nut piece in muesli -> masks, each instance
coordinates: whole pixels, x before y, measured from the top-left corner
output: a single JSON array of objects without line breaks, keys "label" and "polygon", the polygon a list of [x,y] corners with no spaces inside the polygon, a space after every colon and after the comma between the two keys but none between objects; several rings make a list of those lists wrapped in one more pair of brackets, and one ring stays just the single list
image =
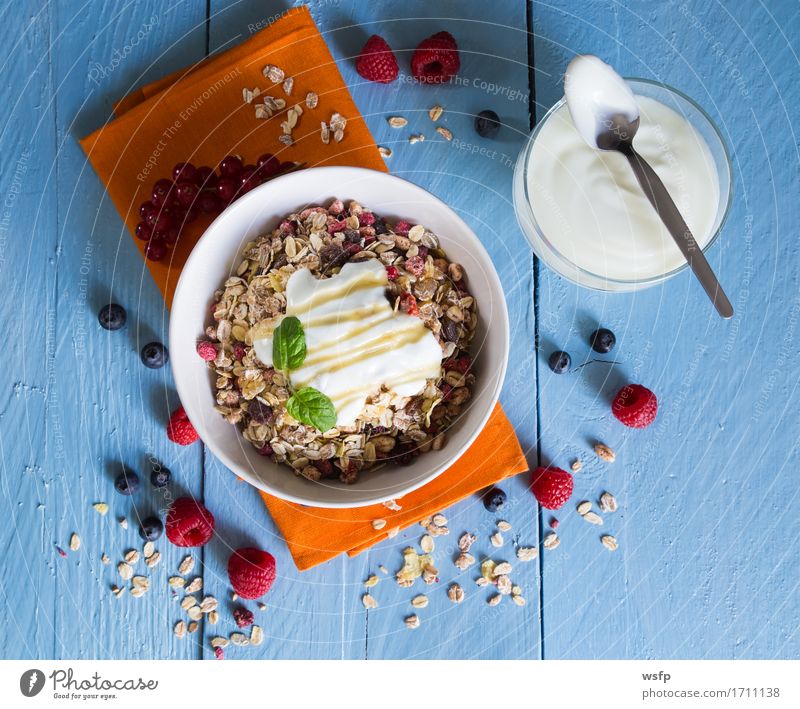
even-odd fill
[{"label": "nut piece in muesli", "polygon": [[337,198],[328,207],[314,206],[287,216],[276,228],[246,245],[237,271],[214,296],[213,320],[197,350],[216,375],[216,409],[261,453],[291,467],[296,474],[313,481],[334,477],[347,484],[357,482],[360,473],[391,463],[409,464],[421,453],[442,448],[447,431],[469,399],[475,379],[468,350],[477,324],[476,304],[466,287],[463,267],[448,260],[436,236],[422,226],[400,220],[392,224],[353,201],[347,205]]}]

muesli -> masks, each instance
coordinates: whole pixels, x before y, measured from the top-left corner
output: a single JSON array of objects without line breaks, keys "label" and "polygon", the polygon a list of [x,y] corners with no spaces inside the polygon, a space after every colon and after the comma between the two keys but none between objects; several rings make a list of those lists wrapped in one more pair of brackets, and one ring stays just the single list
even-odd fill
[{"label": "muesli", "polygon": [[[477,323],[476,302],[467,287],[462,266],[447,259],[435,233],[404,220],[389,222],[354,201],[346,205],[337,198],[327,206],[310,206],[287,216],[272,231],[245,245],[237,270],[214,295],[211,324],[197,350],[215,373],[216,410],[241,430],[243,435],[259,452],[291,467],[295,473],[313,481],[334,477],[347,484],[357,482],[360,473],[388,463],[409,464],[418,454],[443,447],[447,430],[469,399],[475,379],[469,349]],[[386,268],[385,296],[394,311],[419,318],[441,348],[440,371],[426,379],[421,393],[403,397],[381,385],[368,396],[353,425],[336,425],[324,430],[301,420],[290,377],[277,361],[265,364],[255,350],[266,322],[272,337],[280,340],[277,323],[287,322],[287,284],[293,273],[307,269],[315,279],[331,279],[347,265],[368,262]],[[312,419],[325,429],[331,419]]]}]

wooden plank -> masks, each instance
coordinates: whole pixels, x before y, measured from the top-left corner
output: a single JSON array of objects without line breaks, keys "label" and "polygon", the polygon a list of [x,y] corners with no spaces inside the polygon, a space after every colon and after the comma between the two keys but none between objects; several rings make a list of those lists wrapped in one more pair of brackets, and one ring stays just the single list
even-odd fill
[{"label": "wooden plank", "polygon": [[[405,2],[402,17],[386,23],[385,5],[351,2],[311,5],[316,20],[324,29],[340,69],[378,143],[390,147],[394,153],[388,164],[394,174],[424,186],[454,208],[473,228],[488,249],[504,283],[508,284],[507,298],[512,328],[512,354],[502,401],[526,449],[535,458],[535,395],[533,344],[532,270],[530,253],[517,228],[510,199],[513,161],[528,130],[526,20],[524,4],[503,3],[489,8],[482,2],[435,3]],[[380,583],[373,593],[381,605],[368,613],[367,657],[374,658],[539,657],[538,572],[535,564],[519,565],[513,575],[523,588],[530,605],[520,609],[507,601],[499,608],[489,608],[485,602],[488,592],[475,586],[476,569],[460,573],[453,565],[458,535],[467,530],[479,532],[476,552],[515,561],[510,543],[499,552],[487,542],[497,518],[485,511],[479,499],[471,498],[447,510],[452,535],[437,540],[436,562],[441,581],[434,587],[399,588],[390,578]],[[462,68],[457,83],[440,87],[420,86],[409,79],[412,49],[425,37],[443,29],[452,32],[461,47]],[[368,35],[378,31],[397,52],[402,78],[387,87],[366,82],[354,71],[354,59]],[[523,543],[537,544],[536,511],[522,477],[504,484],[510,502],[505,514]],[[417,527],[369,551],[369,573],[378,573],[377,564],[384,564],[392,574],[401,566],[402,548],[417,542],[422,530]],[[485,108],[495,109],[506,125],[496,141],[480,139],[473,129],[474,115]],[[430,606],[417,612],[422,626],[410,632],[402,620],[415,610],[408,603],[417,592],[429,594]],[[455,139],[449,144],[438,135],[426,112],[437,102],[446,110],[439,122],[453,132]],[[445,595],[449,583],[460,582],[468,597],[461,606],[452,605]],[[397,114],[409,119],[409,127],[399,130],[388,127],[386,117]],[[424,133],[427,141],[410,146],[407,140],[411,133]]]},{"label": "wooden plank", "polygon": [[[795,591],[799,523],[791,508],[797,497],[797,370],[797,241],[788,235],[800,208],[787,186],[798,184],[796,131],[800,92],[785,68],[791,52],[787,37],[797,36],[798,19],[790,6],[750,7],[745,21],[718,4],[695,2],[630,7],[609,2],[572,3],[560,0],[533,5],[539,115],[561,96],[559,77],[575,52],[597,53],[626,74],[665,81],[696,98],[720,124],[733,153],[736,195],[733,210],[710,259],[738,312],[731,322],[721,322],[688,272],[660,287],[629,295],[608,295],[575,288],[543,267],[540,280],[540,389],[543,457],[564,467],[575,454],[589,462],[577,477],[575,499],[595,499],[604,488],[615,492],[622,506],[601,531],[616,534],[621,548],[612,556],[600,546],[598,529],[584,523],[571,508],[562,514],[561,547],[544,555],[544,649],[546,658],[764,658],[797,656],[800,601]],[[608,398],[628,379],[653,387],[661,399],[659,418],[648,431],[625,430],[610,417]],[[585,341],[598,322],[617,331],[616,367],[593,363],[574,375],[556,377],[547,371],[546,358],[554,348],[570,350],[576,365],[592,357]],[[614,466],[604,465],[586,451],[599,438],[618,450]]]},{"label": "wooden plank", "polygon": [[2,493],[0,497],[0,513],[5,521],[0,532],[0,614],[5,620],[6,639],[0,651],[1,658],[47,658],[52,656],[57,576],[65,561],[55,552],[54,541],[66,546],[66,539],[54,519],[50,489],[53,476],[45,457],[60,445],[60,423],[51,387],[52,367],[48,367],[57,336],[54,324],[54,261],[56,217],[49,207],[55,201],[55,184],[48,178],[55,156],[54,110],[48,102],[54,88],[48,70],[47,13],[37,3],[27,2],[17,9],[21,21],[0,23],[0,63],[6,77],[0,91],[6,109],[0,132],[0,274],[17,292],[0,300],[0,318],[7,328],[5,340],[7,378],[0,397],[0,459],[2,463]]},{"label": "wooden plank", "polygon": [[[51,418],[58,415],[63,445],[48,448],[46,469],[50,479],[47,513],[64,544],[73,530],[83,538],[82,549],[59,566],[55,629],[50,656],[72,658],[193,658],[201,655],[196,642],[175,639],[171,628],[181,615],[165,581],[184,555],[164,538],[157,545],[162,555],[161,564],[150,572],[140,559],[135,572],[151,576],[151,589],[143,598],[112,596],[110,584],[124,585],[114,568],[128,548],[142,549],[136,520],[157,512],[162,519],[171,499],[181,494],[201,495],[201,448],[180,449],[165,438],[164,425],[176,402],[170,369],[148,370],[139,361],[139,350],[147,341],[167,339],[167,313],[142,261],[76,140],[110,119],[111,104],[131,88],[203,56],[205,49],[205,8],[193,4],[144,2],[122,5],[91,1],[81,4],[59,3],[49,20],[53,90],[46,100],[52,102],[58,158],[49,179],[56,193],[45,211],[59,218],[53,227],[51,257],[55,272],[55,338],[47,361],[53,372]],[[108,333],[97,325],[96,312],[111,300],[125,305],[129,322],[123,331]],[[122,461],[140,474],[141,487],[135,496],[126,499],[114,491],[113,480]],[[174,483],[162,495],[149,483],[150,456],[159,459],[172,470]],[[101,500],[111,505],[107,517],[100,517],[89,505]],[[122,530],[115,518],[126,515],[130,528]],[[99,558],[104,551],[113,563],[104,567]]]}]

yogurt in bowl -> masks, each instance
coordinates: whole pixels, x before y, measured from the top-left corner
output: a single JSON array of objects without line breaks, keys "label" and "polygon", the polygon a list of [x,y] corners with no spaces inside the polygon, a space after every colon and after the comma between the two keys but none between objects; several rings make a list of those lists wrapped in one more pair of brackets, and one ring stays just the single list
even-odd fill
[{"label": "yogurt in bowl", "polygon": [[[564,98],[545,114],[523,149],[515,170],[514,201],[519,224],[538,256],[553,269],[575,283],[602,290],[633,290],[658,283],[686,268],[686,261],[641,189],[624,155],[590,148],[573,121]],[[634,145],[662,179],[699,244],[705,251],[715,240],[727,214],[731,196],[730,165],[724,143],[710,118],[688,97],[664,85],[640,79],[628,79],[642,118]]]}]

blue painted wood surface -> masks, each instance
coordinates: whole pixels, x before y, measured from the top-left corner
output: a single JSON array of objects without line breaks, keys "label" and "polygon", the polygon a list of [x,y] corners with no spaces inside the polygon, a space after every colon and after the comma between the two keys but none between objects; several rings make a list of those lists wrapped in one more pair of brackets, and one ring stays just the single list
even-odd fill
[{"label": "blue painted wood surface", "polygon": [[[250,541],[273,551],[280,576],[258,617],[267,634],[263,646],[230,650],[230,658],[451,658],[796,657],[800,654],[797,497],[798,269],[797,248],[800,92],[796,78],[800,17],[791,3],[618,3],[608,0],[485,3],[474,0],[375,2],[320,0],[309,4],[377,141],[393,148],[392,171],[433,191],[463,215],[485,243],[505,283],[514,331],[511,361],[502,400],[533,465],[539,457],[565,467],[576,456],[586,461],[576,480],[576,500],[612,490],[621,506],[603,527],[621,540],[616,555],[601,548],[597,529],[580,520],[571,507],[559,512],[561,546],[514,570],[529,604],[489,608],[471,573],[459,574],[449,561],[461,530],[480,532],[479,553],[487,553],[495,519],[473,498],[447,510],[452,536],[438,539],[436,555],[442,578],[413,633],[403,626],[411,595],[386,578],[373,590],[380,607],[367,612],[360,603],[361,583],[382,564],[396,571],[403,547],[419,538],[413,529],[353,559],[341,558],[299,575],[254,490],[238,481],[200,445],[181,450],[164,439],[163,426],[176,399],[169,369],[143,369],[137,351],[147,340],[167,338],[167,312],[149,276],[75,140],[110,118],[111,103],[129,90],[245,37],[283,12],[285,2],[100,2],[7,3],[0,26],[5,113],[0,134],[0,275],[14,292],[0,301],[8,375],[0,403],[0,519],[0,616],[8,619],[0,658],[198,658],[212,656],[207,638],[232,631],[225,565],[230,549]],[[559,77],[575,52],[597,52],[627,74],[660,79],[692,95],[717,119],[732,151],[735,204],[712,260],[738,311],[731,323],[720,322],[688,274],[636,295],[608,295],[577,289],[534,262],[511,210],[511,172],[530,123],[561,96]],[[165,585],[183,555],[162,539],[152,590],[141,599],[111,596],[114,569],[99,562],[103,551],[116,563],[127,548],[139,546],[134,520],[168,505],[144,480],[139,494],[128,500],[113,493],[113,470],[122,461],[146,473],[149,456],[160,458],[175,472],[172,493],[200,495],[217,516],[220,535],[197,556],[206,591],[221,599],[222,621],[178,641],[170,628],[183,615]],[[444,27],[457,37],[462,50],[462,85],[430,88],[404,81],[385,87],[363,83],[351,60],[367,35],[377,31],[399,50]],[[629,378],[651,386],[662,400],[659,420],[647,431],[624,431],[608,414],[607,396]],[[572,376],[554,377],[545,359],[555,346],[571,351],[577,364],[590,358],[585,338],[598,322],[615,328],[619,341],[612,365],[591,363]],[[504,514],[523,544],[537,544],[550,518],[539,514],[522,476],[506,485],[511,504]],[[128,307],[129,326],[116,334],[98,328],[95,311],[110,298]],[[498,141],[482,141],[471,131],[471,115],[494,108],[506,124]],[[429,140],[410,147],[384,121],[391,114],[404,114]],[[438,101],[457,140],[447,144],[434,134],[426,110]],[[619,460],[611,467],[594,460],[589,445],[599,438],[616,448]],[[468,599],[459,607],[448,602],[444,588],[455,579],[464,586]],[[80,551],[57,555],[74,531],[84,540]],[[101,518],[89,505],[102,499],[112,506]],[[126,532],[115,521],[123,514],[131,523]]]}]

